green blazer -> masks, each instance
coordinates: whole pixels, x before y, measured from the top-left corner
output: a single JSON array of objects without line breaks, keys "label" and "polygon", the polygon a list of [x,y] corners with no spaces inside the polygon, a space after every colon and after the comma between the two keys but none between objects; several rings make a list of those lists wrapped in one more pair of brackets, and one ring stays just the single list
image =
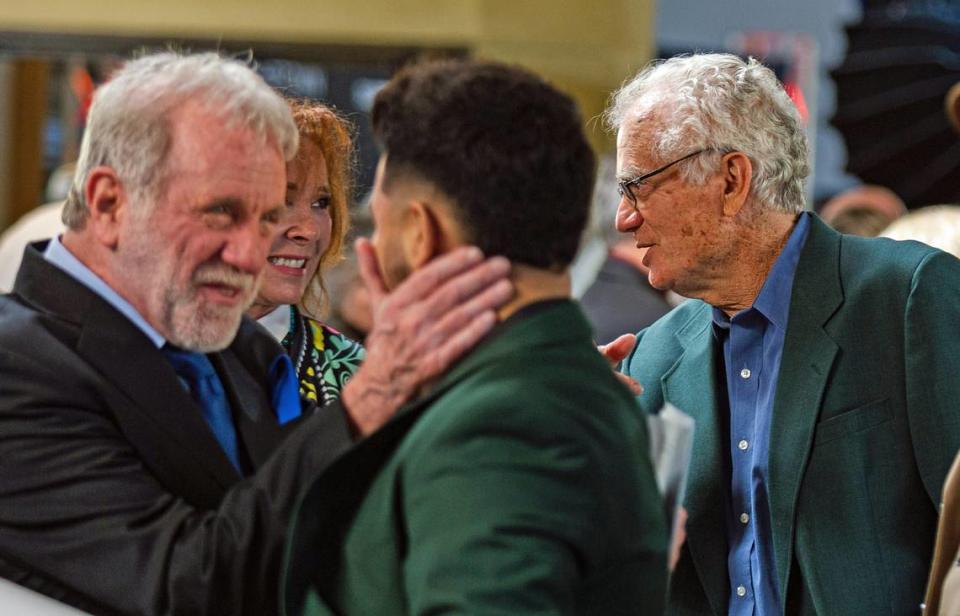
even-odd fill
[{"label": "green blazer", "polygon": [[602,614],[607,616],[662,613],[666,591],[666,536],[664,516],[648,453],[646,424],[632,397],[595,350],[589,328],[579,308],[569,300],[532,305],[511,318],[459,364],[421,401],[411,406],[337,462],[311,486],[292,527],[285,583],[286,614]]},{"label": "green blazer", "polygon": [[[786,614],[854,615],[915,614],[919,610],[932,551],[941,486],[960,444],[960,321],[960,260],[919,243],[840,236],[815,217],[796,272],[772,420],[768,486],[777,577]],[[670,585],[669,614],[726,614],[729,596],[726,517],[730,481],[726,391],[720,346],[714,339],[710,305],[689,300],[639,335],[639,343],[623,367],[646,387],[639,400],[645,412],[656,412],[667,400],[696,418],[694,452],[687,490],[687,540]]]}]

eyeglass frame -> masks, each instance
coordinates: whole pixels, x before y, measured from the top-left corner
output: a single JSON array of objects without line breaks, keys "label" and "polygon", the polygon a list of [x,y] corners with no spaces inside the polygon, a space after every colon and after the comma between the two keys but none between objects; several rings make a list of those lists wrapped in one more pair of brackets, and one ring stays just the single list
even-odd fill
[{"label": "eyeglass frame", "polygon": [[630,202],[635,205],[639,202],[633,192],[632,187],[636,186],[653,177],[665,171],[674,165],[712,149],[713,148],[705,148],[693,152],[666,164],[653,171],[642,174],[632,179],[617,182],[618,188],[618,195],[622,198],[627,197]]}]

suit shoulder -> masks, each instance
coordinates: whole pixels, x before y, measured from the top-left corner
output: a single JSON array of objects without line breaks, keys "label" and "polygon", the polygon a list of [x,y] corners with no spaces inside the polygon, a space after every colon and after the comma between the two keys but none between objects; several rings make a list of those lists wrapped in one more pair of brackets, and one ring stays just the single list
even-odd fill
[{"label": "suit shoulder", "polygon": [[536,354],[524,351],[488,362],[439,396],[415,426],[416,440],[444,439],[488,431],[513,432],[547,440],[565,435],[575,435],[579,438],[587,432],[616,434],[637,429],[639,410],[629,392],[615,377],[612,371],[591,345],[580,348],[565,344]]},{"label": "suit shoulder", "polygon": [[862,238],[851,236],[842,236],[840,255],[840,274],[847,299],[865,298],[871,301],[881,298],[887,303],[903,303],[918,284],[924,288],[931,285],[944,290],[960,286],[960,261],[950,254],[916,241],[900,241],[883,238]]},{"label": "suit shoulder", "polygon": [[701,300],[689,299],[679,305],[638,334],[638,342],[667,337],[672,337],[691,326],[696,327],[706,321],[710,321],[711,307]]},{"label": "suit shoulder", "polygon": [[924,260],[942,251],[920,242],[909,240],[894,240],[887,238],[866,238],[848,235],[842,235],[841,240],[840,258],[842,268],[845,273],[854,274],[861,277],[874,276],[889,278],[893,276],[911,277],[915,271]]},{"label": "suit shoulder", "polygon": [[20,355],[33,356],[41,356],[48,352],[58,355],[63,346],[74,346],[79,333],[78,327],[53,315],[41,312],[23,303],[14,295],[1,295],[0,300],[0,349]]},{"label": "suit shoulder", "polygon": [[624,361],[621,367],[623,372],[635,377],[641,365],[649,369],[655,364],[665,363],[668,367],[683,349],[677,336],[698,333],[711,323],[712,308],[702,301],[691,299],[685,301],[649,327],[639,332],[635,348]]}]

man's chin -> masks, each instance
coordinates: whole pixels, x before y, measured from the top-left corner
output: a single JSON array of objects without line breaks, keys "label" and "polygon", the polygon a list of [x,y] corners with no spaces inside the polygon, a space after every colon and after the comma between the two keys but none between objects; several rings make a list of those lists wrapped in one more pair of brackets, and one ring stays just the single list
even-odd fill
[{"label": "man's chin", "polygon": [[673,287],[673,281],[665,277],[660,275],[654,270],[649,270],[647,276],[649,285],[657,290],[664,292],[671,290]]},{"label": "man's chin", "polygon": [[206,306],[182,315],[174,320],[173,325],[170,329],[169,342],[180,348],[191,351],[203,353],[211,353],[223,350],[229,346],[235,338],[244,312],[236,307],[229,310],[215,309]]}]

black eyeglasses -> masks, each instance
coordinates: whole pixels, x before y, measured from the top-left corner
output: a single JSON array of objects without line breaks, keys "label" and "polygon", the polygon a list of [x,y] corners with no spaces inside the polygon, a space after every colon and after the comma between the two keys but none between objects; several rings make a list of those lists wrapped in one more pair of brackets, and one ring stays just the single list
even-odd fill
[{"label": "black eyeglasses", "polygon": [[665,165],[653,171],[641,175],[632,179],[618,182],[618,193],[621,198],[626,196],[635,206],[637,203],[637,198],[634,192],[634,187],[638,186],[650,178],[659,174],[665,171],[674,165],[706,151],[706,148],[688,154]]}]

